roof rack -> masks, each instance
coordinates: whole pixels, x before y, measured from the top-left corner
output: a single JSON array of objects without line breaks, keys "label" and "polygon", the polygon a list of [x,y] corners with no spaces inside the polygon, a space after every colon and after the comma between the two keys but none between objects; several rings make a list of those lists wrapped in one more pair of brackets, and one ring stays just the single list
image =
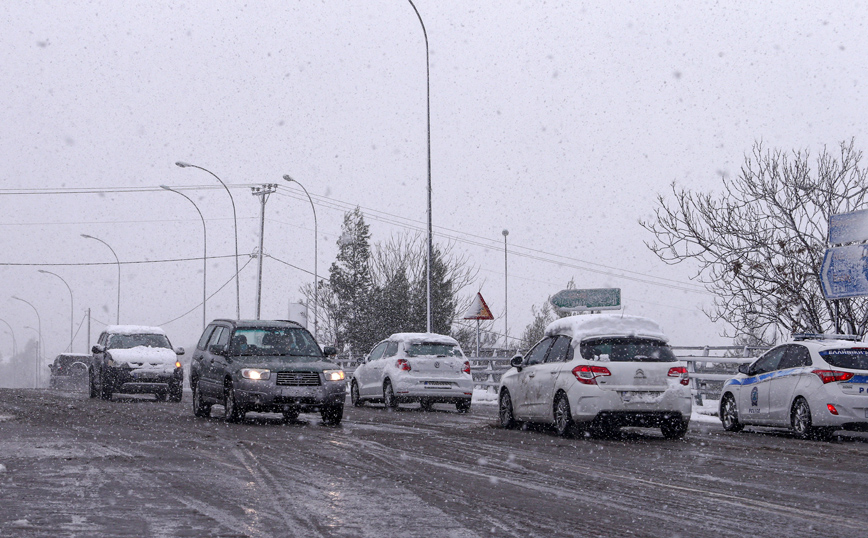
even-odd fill
[{"label": "roof rack", "polygon": [[862,337],[858,335],[846,334],[829,334],[807,333],[794,333],[792,336],[793,340],[799,341],[806,340],[838,340],[861,341]]}]

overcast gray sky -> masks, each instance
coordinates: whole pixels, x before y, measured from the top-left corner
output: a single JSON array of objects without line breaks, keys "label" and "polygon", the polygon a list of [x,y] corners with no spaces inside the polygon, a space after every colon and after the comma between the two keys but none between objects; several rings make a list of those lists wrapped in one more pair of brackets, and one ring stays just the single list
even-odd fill
[{"label": "overcast gray sky", "polygon": [[[63,276],[74,292],[76,326],[89,306],[100,323],[115,321],[117,266],[56,266],[88,262],[115,262],[108,248],[79,234],[90,234],[110,243],[123,262],[188,258],[193,261],[122,266],[121,323],[162,324],[177,345],[190,345],[201,331],[201,310],[166,325],[201,301],[202,224],[190,203],[173,193],[151,190],[159,185],[220,187],[206,172],[173,166],[178,159],[208,168],[232,186],[239,219],[240,251],[249,254],[257,245],[258,201],[243,184],[282,183],[267,205],[265,252],[303,270],[266,258],[262,317],[282,317],[313,269],[313,227],[310,207],[300,189],[279,179],[286,173],[301,181],[315,198],[319,221],[319,273],[327,276],[344,212],[358,204],[365,211],[375,242],[405,230],[424,229],[426,170],[425,47],[420,25],[407,0],[349,0],[312,2],[37,2],[8,2],[3,9],[0,122],[2,263],[0,270],[0,316],[13,326],[20,346],[35,334],[36,316],[12,294],[30,300],[39,309],[48,356],[65,349],[69,328],[69,294],[58,278],[36,272],[41,268]],[[655,196],[674,182],[692,189],[716,190],[722,174],[734,175],[756,139],[769,147],[821,149],[854,136],[860,148],[868,141],[865,61],[868,9],[862,2],[629,2],[521,1],[417,0],[430,42],[432,169],[435,241],[451,241],[480,269],[478,287],[497,316],[503,315],[503,228],[509,228],[509,317],[511,334],[518,335],[531,318],[531,309],[573,279],[582,288],[620,287],[627,313],[656,318],[677,345],[729,344],[700,310],[712,300],[688,279],[694,267],[662,265],[642,244],[650,237],[636,222],[651,215]],[[233,272],[232,212],[225,190],[187,190],[208,220],[208,256],[208,293],[229,281]],[[208,303],[208,318],[235,315],[234,285],[228,285]],[[254,315],[255,261],[242,272],[242,317]],[[0,356],[12,351],[4,325],[0,330]],[[71,193],[69,189],[105,189],[104,193]],[[75,351],[85,351],[82,332]]]}]

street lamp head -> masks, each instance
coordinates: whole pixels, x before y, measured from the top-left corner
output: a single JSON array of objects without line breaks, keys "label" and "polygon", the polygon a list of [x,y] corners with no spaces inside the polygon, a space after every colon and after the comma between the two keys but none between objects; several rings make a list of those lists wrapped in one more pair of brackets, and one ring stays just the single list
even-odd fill
[{"label": "street lamp head", "polygon": [[52,274],[47,271],[40,269],[39,268],[38,272],[46,274]]},{"label": "street lamp head", "polygon": [[295,181],[292,177],[287,174],[286,174],[282,176],[285,181],[291,182]]},{"label": "street lamp head", "polygon": [[81,237],[85,238],[89,238],[94,239],[94,237],[87,234],[81,234]]},{"label": "street lamp head", "polygon": [[502,231],[502,235],[505,237],[508,236],[509,232],[507,229],[505,229]]},{"label": "street lamp head", "polygon": [[174,164],[176,164],[176,166],[183,168],[189,167],[193,166],[190,164],[182,161],[178,161]]}]

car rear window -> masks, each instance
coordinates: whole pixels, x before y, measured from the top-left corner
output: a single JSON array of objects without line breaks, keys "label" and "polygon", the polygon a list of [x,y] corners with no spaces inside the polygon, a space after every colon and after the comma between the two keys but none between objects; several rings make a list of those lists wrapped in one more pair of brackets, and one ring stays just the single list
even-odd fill
[{"label": "car rear window", "polygon": [[662,341],[652,339],[624,337],[626,338],[593,338],[582,341],[580,345],[580,354],[585,360],[621,362],[673,362],[678,360],[674,355],[670,347]]},{"label": "car rear window", "polygon": [[463,355],[459,347],[451,344],[433,343],[420,343],[416,344],[413,344],[407,347],[406,354],[411,357],[420,356],[437,356],[444,357],[449,356],[462,357]]},{"label": "car rear window", "polygon": [[868,370],[868,348],[846,348],[840,349],[823,350],[819,352],[820,356],[830,365],[835,367],[860,370]]}]

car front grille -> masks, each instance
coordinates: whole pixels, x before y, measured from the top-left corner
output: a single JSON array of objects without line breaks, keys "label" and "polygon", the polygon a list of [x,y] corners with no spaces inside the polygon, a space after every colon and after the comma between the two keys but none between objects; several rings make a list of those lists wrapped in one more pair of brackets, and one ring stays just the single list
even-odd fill
[{"label": "car front grille", "polygon": [[276,376],[276,384],[286,386],[317,386],[321,385],[321,380],[319,372],[278,372]]}]

